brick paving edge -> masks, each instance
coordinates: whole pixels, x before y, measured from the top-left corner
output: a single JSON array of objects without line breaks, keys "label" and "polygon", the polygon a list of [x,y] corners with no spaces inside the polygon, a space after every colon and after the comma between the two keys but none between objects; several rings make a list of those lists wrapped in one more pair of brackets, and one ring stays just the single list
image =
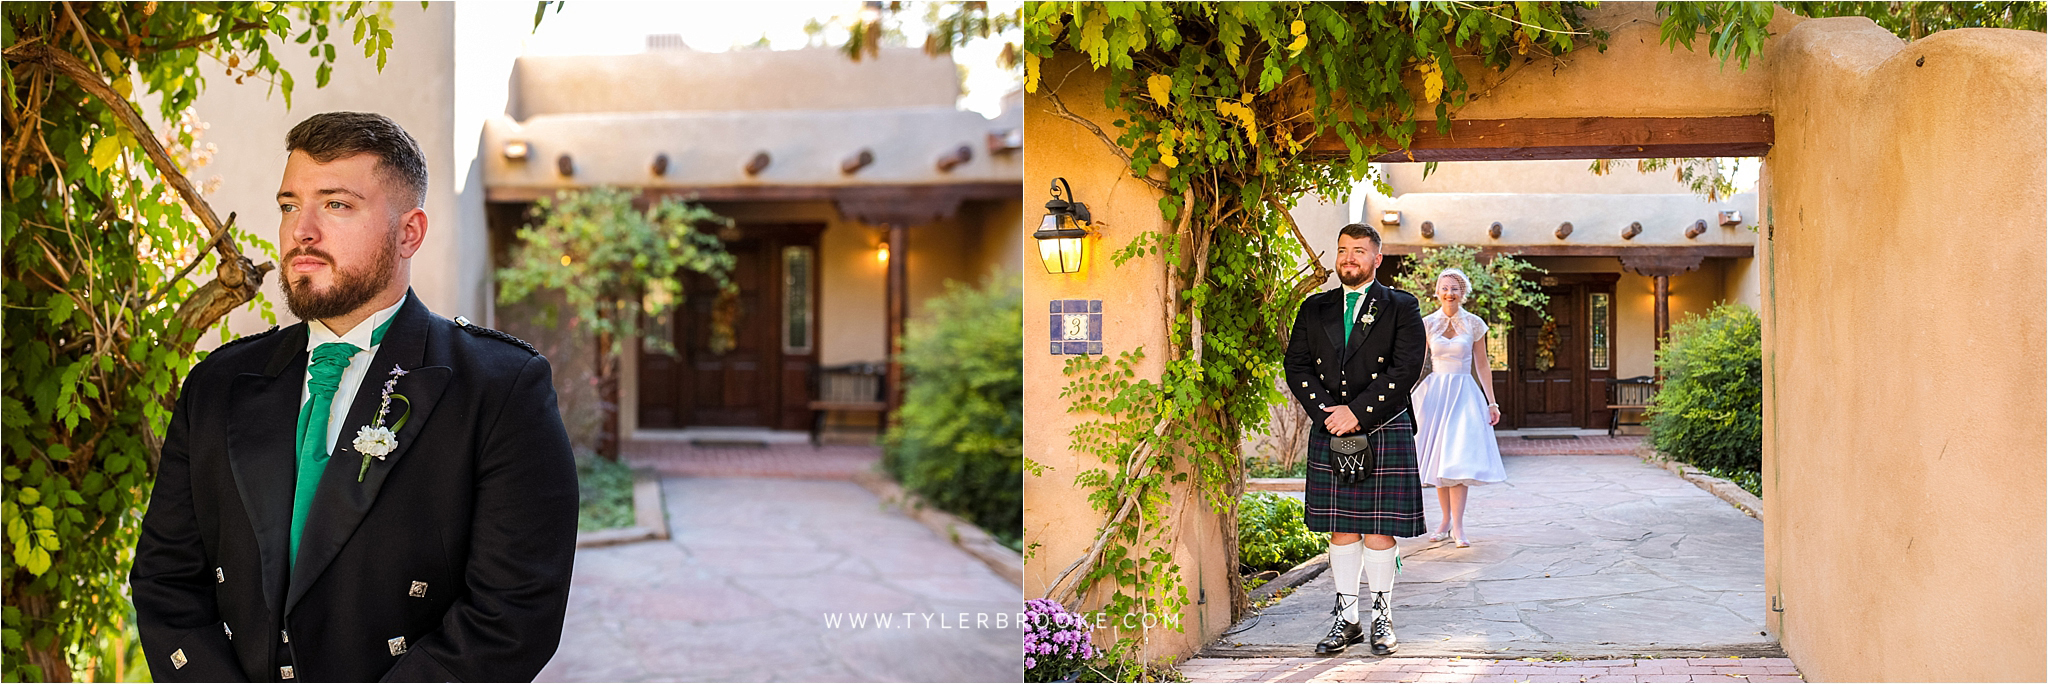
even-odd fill
[{"label": "brick paving edge", "polygon": [[888,504],[894,506],[989,567],[992,572],[1022,589],[1023,562],[1020,554],[996,541],[992,536],[971,522],[932,506],[916,494],[905,490],[896,482],[881,474],[870,471],[853,474],[852,480]]},{"label": "brick paving edge", "polygon": [[577,533],[576,548],[590,548],[653,540],[664,540],[671,537],[666,517],[665,501],[658,472],[654,468],[638,467],[634,469],[634,481],[633,486],[635,521],[633,526]]},{"label": "brick paving edge", "polygon": [[1634,453],[1647,463],[1660,467],[1674,474],[1723,500],[1751,517],[1761,520],[1763,515],[1763,501],[1733,482],[1712,476],[1692,466],[1675,460],[1651,447],[1646,440]]}]

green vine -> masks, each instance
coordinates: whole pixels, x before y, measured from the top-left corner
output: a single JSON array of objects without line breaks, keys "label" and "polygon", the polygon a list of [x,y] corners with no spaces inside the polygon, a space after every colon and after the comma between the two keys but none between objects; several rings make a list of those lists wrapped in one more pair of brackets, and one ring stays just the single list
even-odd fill
[{"label": "green vine", "polygon": [[[20,2],[4,8],[5,77],[4,204],[4,381],[0,381],[5,453],[5,680],[62,681],[132,677],[138,665],[126,582],[141,513],[155,475],[158,451],[182,377],[205,353],[193,351],[199,336],[232,310],[254,301],[266,319],[275,320],[257,290],[272,264],[253,262],[274,247],[215,215],[187,175],[206,161],[190,109],[210,77],[267,83],[289,103],[294,79],[280,67],[276,50],[310,50],[318,84],[325,85],[337,51],[329,29],[353,30],[353,41],[380,64],[391,44],[389,3],[154,3]],[[142,102],[155,104],[156,121],[173,123],[158,132],[143,115]]]},{"label": "green vine", "polygon": [[[1158,191],[1160,214],[1171,230],[1142,232],[1111,255],[1116,267],[1141,256],[1164,261],[1169,295],[1164,367],[1157,382],[1136,377],[1143,348],[1104,358],[1071,358],[1065,368],[1070,413],[1090,417],[1071,431],[1072,448],[1103,463],[1074,477],[1106,520],[1088,551],[1055,576],[1046,593],[1069,606],[1088,605],[1116,626],[1132,615],[1179,614],[1189,593],[1172,556],[1174,488],[1191,486],[1202,502],[1221,514],[1225,547],[1236,554],[1236,511],[1244,477],[1239,441],[1264,427],[1269,406],[1284,400],[1274,382],[1295,308],[1330,275],[1286,210],[1306,194],[1340,198],[1360,179],[1382,184],[1368,161],[1381,152],[1405,146],[1419,126],[1433,122],[1445,131],[1451,113],[1468,101],[1477,76],[1558,55],[1600,38],[1578,18],[1579,3],[1538,2],[1278,3],[1151,3],[1031,2],[1023,10],[1025,83],[1052,116],[1071,122],[1127,163],[1131,176]],[[1054,58],[1074,52],[1107,78],[1103,102],[1118,115],[1113,133],[1070,110],[1063,97],[1096,95],[1061,91],[1071,63]],[[1752,15],[1730,10],[1692,18],[1697,33]],[[1146,629],[1118,629],[1117,653],[1141,652]],[[1233,618],[1247,609],[1242,585],[1231,581]],[[1733,39],[1716,46],[1720,55],[1740,47]]]}]

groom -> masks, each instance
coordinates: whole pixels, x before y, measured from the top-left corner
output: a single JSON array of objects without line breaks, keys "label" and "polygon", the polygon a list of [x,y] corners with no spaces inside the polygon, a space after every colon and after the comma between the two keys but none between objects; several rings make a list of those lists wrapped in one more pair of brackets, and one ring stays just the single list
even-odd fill
[{"label": "groom", "polygon": [[[1416,296],[1372,281],[1381,260],[1381,239],[1374,227],[1354,223],[1340,229],[1335,267],[1341,286],[1306,298],[1294,322],[1284,359],[1285,383],[1312,419],[1304,513],[1309,530],[1331,533],[1329,557],[1337,598],[1332,631],[1316,647],[1319,654],[1336,654],[1366,638],[1360,626],[1359,589],[1361,569],[1372,595],[1371,650],[1376,655],[1391,655],[1398,644],[1391,623],[1391,591],[1399,554],[1395,538],[1421,535],[1425,528],[1408,395],[1426,359],[1426,340]],[[1364,437],[1363,461],[1370,473],[1347,474],[1334,467],[1333,436]]]},{"label": "groom", "polygon": [[313,116],[289,131],[287,162],[279,191],[281,283],[289,309],[304,322],[223,345],[190,371],[173,413],[133,565],[131,587],[141,639],[155,681],[528,681],[549,661],[559,641],[570,582],[578,502],[576,474],[544,357],[510,335],[436,317],[409,291],[410,261],[427,235],[427,163],[413,138],[387,117],[336,111]]}]

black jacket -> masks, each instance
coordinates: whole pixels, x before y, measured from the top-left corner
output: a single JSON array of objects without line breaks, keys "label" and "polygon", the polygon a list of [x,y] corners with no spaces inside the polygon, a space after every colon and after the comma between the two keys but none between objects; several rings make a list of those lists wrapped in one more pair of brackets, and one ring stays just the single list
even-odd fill
[{"label": "black jacket", "polygon": [[1323,409],[1347,404],[1363,429],[1369,431],[1409,408],[1409,394],[1427,361],[1426,339],[1416,296],[1375,282],[1366,289],[1355,314],[1359,319],[1347,346],[1343,344],[1344,289],[1339,287],[1305,298],[1292,327],[1283,363],[1287,388],[1310,416],[1315,429],[1320,431],[1328,412]]},{"label": "black jacket", "polygon": [[[439,318],[408,292],[354,399],[312,504],[296,564],[287,564],[296,462],[294,444],[307,358],[304,322],[223,346],[193,368],[185,380],[161,453],[160,469],[140,536],[130,582],[140,635],[156,681],[279,681],[290,666],[293,681],[529,681],[547,664],[559,643],[571,578],[578,499],[576,473],[544,357],[509,336]],[[381,387],[394,364],[409,371],[395,387],[411,401],[411,415],[397,435],[397,449],[356,481],[363,457],[350,443],[376,412]],[[405,404],[394,401],[386,425],[396,421]]]}]

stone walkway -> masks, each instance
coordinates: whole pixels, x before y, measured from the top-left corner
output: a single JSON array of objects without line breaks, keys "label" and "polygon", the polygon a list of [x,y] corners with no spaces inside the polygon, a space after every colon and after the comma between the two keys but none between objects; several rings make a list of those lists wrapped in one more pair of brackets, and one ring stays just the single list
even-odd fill
[{"label": "stone walkway", "polygon": [[[563,642],[538,681],[1017,681],[1022,670],[1021,634],[1012,620],[1020,607],[1020,589],[991,572],[987,566],[901,513],[884,508],[874,495],[850,481],[756,478],[667,477],[662,481],[673,539],[579,550]],[[1009,627],[993,627],[999,613]],[[761,450],[753,458],[777,458]]]},{"label": "stone walkway", "polygon": [[[1466,522],[1470,549],[1416,538],[1402,540],[1404,563],[1393,598],[1402,659],[1464,657],[1518,658],[1563,655],[1578,658],[1782,657],[1774,639],[1761,633],[1768,601],[1763,591],[1762,524],[1686,481],[1628,455],[1505,456],[1508,483],[1472,488]],[[1297,592],[1244,621],[1203,651],[1202,657],[1306,658],[1329,627],[1333,586],[1327,572],[1303,585]],[[1434,492],[1424,492],[1429,521],[1440,521]],[[1345,654],[1354,657],[1368,652],[1361,644]],[[1376,668],[1346,670],[1386,674]]]},{"label": "stone walkway", "polygon": [[1193,659],[1182,664],[1179,669],[1189,682],[1705,682],[1724,684],[1739,682],[1804,682],[1788,658],[1731,658],[1613,659],[1582,661],[1500,660],[1448,658],[1303,658]]}]

